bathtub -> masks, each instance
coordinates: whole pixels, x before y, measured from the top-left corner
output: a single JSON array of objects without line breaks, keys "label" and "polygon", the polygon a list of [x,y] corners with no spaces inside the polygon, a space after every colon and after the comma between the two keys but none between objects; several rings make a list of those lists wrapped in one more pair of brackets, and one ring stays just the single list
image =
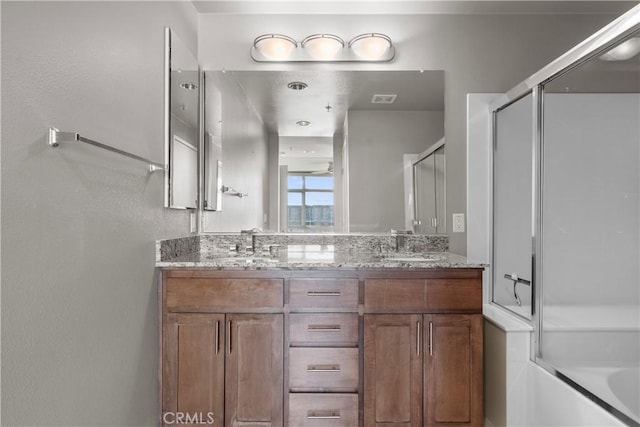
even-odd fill
[{"label": "bathtub", "polygon": [[[565,306],[545,307],[545,333],[543,337],[543,351],[542,366],[530,360],[530,341],[533,331],[531,325],[499,306],[488,304],[484,306],[485,324],[485,409],[487,426],[611,426],[638,425],[640,421],[640,326],[638,306]],[[598,406],[589,392],[602,400]],[[572,387],[572,382],[588,391],[581,392],[579,387]],[[628,420],[626,425],[620,418]]]},{"label": "bathtub", "polygon": [[640,422],[640,367],[621,369],[611,373],[607,377],[607,381],[609,388],[613,393],[615,397],[620,403],[622,407],[627,408],[629,414],[636,422]]}]

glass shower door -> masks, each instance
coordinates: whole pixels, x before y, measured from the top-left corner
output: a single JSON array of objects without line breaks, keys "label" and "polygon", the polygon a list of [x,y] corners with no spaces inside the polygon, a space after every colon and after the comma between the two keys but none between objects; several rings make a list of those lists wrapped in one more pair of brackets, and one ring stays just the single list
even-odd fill
[{"label": "glass shower door", "polygon": [[612,407],[611,411],[630,426],[640,426],[640,95],[640,31],[626,40],[545,84],[543,98],[544,137],[542,203],[542,287],[539,358],[558,373]]},{"label": "glass shower door", "polygon": [[493,279],[493,302],[530,320],[532,313],[531,283],[532,277],[532,173],[533,151],[533,96],[529,94],[495,113],[494,140],[494,222],[493,226],[494,238],[492,271]]},{"label": "glass shower door", "polygon": [[414,164],[414,177],[415,217],[418,221],[418,225],[417,232],[423,234],[446,234],[445,211],[445,155],[444,146],[441,146],[426,157],[421,159]]}]

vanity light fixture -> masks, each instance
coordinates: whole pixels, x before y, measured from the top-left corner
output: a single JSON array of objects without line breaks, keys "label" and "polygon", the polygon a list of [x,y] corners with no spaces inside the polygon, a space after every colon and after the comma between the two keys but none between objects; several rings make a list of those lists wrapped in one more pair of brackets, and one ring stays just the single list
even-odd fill
[{"label": "vanity light fixture", "polygon": [[310,121],[304,120],[299,120],[301,121],[297,121],[296,124],[303,127],[309,126],[311,123]]},{"label": "vanity light fixture", "polygon": [[362,34],[353,38],[349,43],[349,48],[359,57],[365,60],[378,60],[387,54],[392,45],[391,40],[388,36],[378,33],[368,33],[366,34]]},{"label": "vanity light fixture", "polygon": [[344,47],[344,42],[340,37],[330,34],[315,34],[307,37],[301,42],[301,47],[314,59],[321,61],[328,61],[333,60]]},{"label": "vanity light fixture", "polygon": [[257,37],[254,41],[253,46],[261,55],[270,60],[275,61],[285,61],[289,58],[298,45],[295,40],[285,35],[279,34],[267,34]]},{"label": "vanity light fixture", "polygon": [[367,33],[358,35],[346,44],[342,38],[336,35],[323,33],[306,36],[300,43],[288,36],[281,34],[265,34],[256,38],[250,51],[251,58],[257,62],[389,62],[395,58],[395,49],[390,37],[381,33]]}]

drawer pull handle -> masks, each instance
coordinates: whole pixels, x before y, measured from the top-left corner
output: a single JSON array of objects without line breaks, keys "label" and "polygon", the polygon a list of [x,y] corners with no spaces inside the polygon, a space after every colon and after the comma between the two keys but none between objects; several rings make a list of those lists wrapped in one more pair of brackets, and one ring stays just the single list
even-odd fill
[{"label": "drawer pull handle", "polygon": [[227,327],[228,347],[228,354],[231,354],[232,352],[232,331],[233,333],[232,326],[232,322],[230,319],[227,323]]},{"label": "drawer pull handle", "polygon": [[309,332],[340,332],[341,328],[341,325],[334,325],[310,324],[307,328]]},{"label": "drawer pull handle", "polygon": [[432,356],[433,356],[433,325],[431,320],[429,323],[429,355]]},{"label": "drawer pull handle", "polygon": [[220,325],[220,321],[216,321],[215,338],[215,353],[216,355],[219,354],[220,347],[219,346],[219,339]]},{"label": "drawer pull handle", "polygon": [[416,323],[417,330],[416,335],[416,355],[419,356],[420,356],[421,339],[421,324],[419,321],[417,322]]},{"label": "drawer pull handle", "polygon": [[339,419],[341,418],[339,410],[328,410],[326,411],[308,411],[307,415],[307,419]]},{"label": "drawer pull handle", "polygon": [[307,370],[307,372],[340,372],[341,369],[339,364],[335,365],[308,365]]},{"label": "drawer pull handle", "polygon": [[308,291],[306,296],[340,296],[342,292],[338,291]]}]

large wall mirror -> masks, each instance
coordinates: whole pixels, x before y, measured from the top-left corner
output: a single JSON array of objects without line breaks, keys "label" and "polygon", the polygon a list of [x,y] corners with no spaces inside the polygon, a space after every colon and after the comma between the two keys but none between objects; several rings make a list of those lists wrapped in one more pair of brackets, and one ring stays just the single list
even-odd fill
[{"label": "large wall mirror", "polygon": [[[336,71],[322,70],[294,71],[205,71],[204,152],[204,212],[203,231],[233,231],[255,227],[278,232],[385,232],[406,228],[405,210],[414,210],[406,205],[403,155],[422,153],[444,138],[444,71]],[[434,197],[420,200],[422,212],[444,206],[444,191],[428,193]],[[439,232],[435,226],[430,232]]]},{"label": "large wall mirror", "polygon": [[166,71],[165,122],[165,164],[169,165],[165,173],[165,207],[181,209],[195,209],[198,204],[198,165],[199,91],[200,87],[198,62],[189,49],[174,31],[165,28],[165,63]]}]

